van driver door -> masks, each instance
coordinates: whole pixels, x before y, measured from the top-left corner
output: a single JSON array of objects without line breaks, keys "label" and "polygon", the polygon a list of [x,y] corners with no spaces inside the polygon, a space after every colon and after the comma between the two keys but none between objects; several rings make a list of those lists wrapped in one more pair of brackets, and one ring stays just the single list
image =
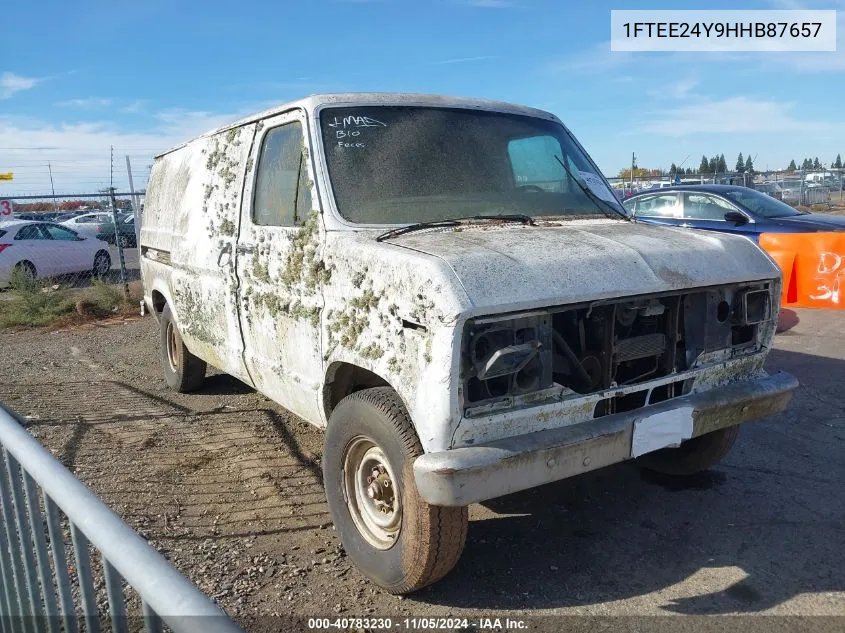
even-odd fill
[{"label": "van driver door", "polygon": [[240,318],[244,344],[244,360],[255,385],[261,392],[293,412],[308,419],[319,419],[319,386],[322,382],[322,359],[320,351],[320,318],[323,305],[320,280],[313,274],[314,257],[321,249],[320,231],[321,219],[312,195],[313,177],[307,147],[307,121],[302,110],[293,110],[261,121],[254,141],[245,184],[236,260],[239,283]]}]

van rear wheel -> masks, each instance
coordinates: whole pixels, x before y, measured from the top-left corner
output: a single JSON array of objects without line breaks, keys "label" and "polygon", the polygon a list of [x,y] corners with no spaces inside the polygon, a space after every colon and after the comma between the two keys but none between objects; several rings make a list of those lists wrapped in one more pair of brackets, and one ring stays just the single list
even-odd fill
[{"label": "van rear wheel", "polygon": [[181,393],[193,391],[200,387],[204,380],[207,368],[206,362],[195,356],[189,351],[183,342],[169,305],[165,305],[161,315],[160,326],[160,344],[165,380],[169,387]]},{"label": "van rear wheel", "polygon": [[342,400],[331,414],[326,434],[322,464],[325,490],[333,521],[347,554],[365,576],[394,595],[409,593],[435,582],[447,574],[456,564],[464,547],[468,525],[467,507],[441,507],[429,505],[418,495],[413,474],[413,460],[424,452],[406,410],[396,393],[388,387],[377,387],[353,393]]}]

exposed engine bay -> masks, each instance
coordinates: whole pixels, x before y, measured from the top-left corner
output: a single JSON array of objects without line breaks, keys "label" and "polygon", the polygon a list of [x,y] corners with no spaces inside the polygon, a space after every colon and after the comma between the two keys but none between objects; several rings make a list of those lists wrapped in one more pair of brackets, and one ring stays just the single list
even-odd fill
[{"label": "exposed engine bay", "polygon": [[[639,298],[617,299],[501,317],[475,319],[467,324],[463,365],[464,405],[466,414],[484,410],[492,403],[516,406],[522,401],[541,402],[547,389],[549,398],[561,397],[561,388],[574,394],[588,394],[612,388],[633,385],[757,351],[761,348],[761,329],[773,320],[772,283],[761,282]],[[629,410],[682,395],[688,391],[690,385],[682,379],[656,388],[602,401],[595,411],[596,417]]]}]

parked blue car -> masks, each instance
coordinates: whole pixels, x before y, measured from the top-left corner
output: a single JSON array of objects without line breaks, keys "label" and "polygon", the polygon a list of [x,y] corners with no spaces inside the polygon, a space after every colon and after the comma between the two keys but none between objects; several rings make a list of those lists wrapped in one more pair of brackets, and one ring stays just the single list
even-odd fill
[{"label": "parked blue car", "polygon": [[757,241],[760,234],[773,232],[790,233],[829,231],[845,231],[845,216],[839,216],[802,212],[766,194],[743,186],[721,185],[685,185],[639,193],[624,201],[623,205],[636,222],[711,230],[745,235]]}]

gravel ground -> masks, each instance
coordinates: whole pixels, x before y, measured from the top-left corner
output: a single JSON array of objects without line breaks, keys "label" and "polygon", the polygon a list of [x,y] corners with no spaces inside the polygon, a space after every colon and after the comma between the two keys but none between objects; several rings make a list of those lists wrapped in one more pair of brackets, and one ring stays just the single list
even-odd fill
[{"label": "gravel ground", "polygon": [[[471,507],[468,543],[458,567],[443,582],[404,599],[390,596],[367,582],[349,563],[332,528],[320,482],[321,433],[225,374],[211,376],[200,394],[182,395],[167,391],[161,376],[156,325],[152,318],[123,320],[60,331],[5,334],[0,365],[0,399],[26,419],[29,428],[71,470],[205,592],[247,628],[258,628],[259,617],[277,614],[306,616],[465,616],[733,614],[845,615],[845,392],[845,319],[840,311],[786,311],[768,367],[795,373],[803,384],[786,415],[745,426],[736,447],[723,464],[684,483],[646,475],[628,463]],[[770,617],[759,630],[772,630]]]}]

